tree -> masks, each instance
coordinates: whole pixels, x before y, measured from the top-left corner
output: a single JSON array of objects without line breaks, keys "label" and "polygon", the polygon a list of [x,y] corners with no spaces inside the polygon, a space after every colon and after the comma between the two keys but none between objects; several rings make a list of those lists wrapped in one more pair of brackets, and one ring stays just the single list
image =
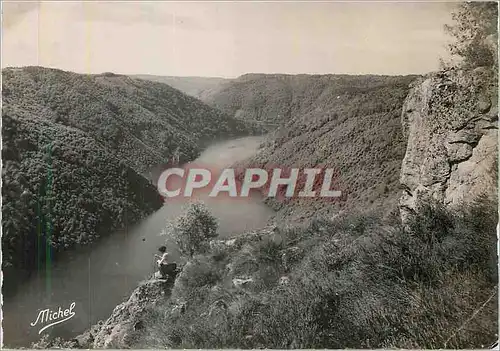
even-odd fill
[{"label": "tree", "polygon": [[460,59],[460,66],[467,68],[471,68],[483,66],[493,66],[497,64],[497,50],[498,32],[497,28],[498,10],[498,2],[466,2],[459,5],[456,11],[451,14],[455,24],[445,26],[445,30],[453,37],[454,42],[449,45],[450,54]]},{"label": "tree", "polygon": [[202,203],[192,203],[189,207],[186,213],[180,216],[173,225],[172,231],[172,235],[178,246],[182,254],[187,256],[192,257],[197,253],[201,253],[208,247],[208,243],[210,239],[217,237],[218,233],[217,234],[218,225],[216,219]]}]

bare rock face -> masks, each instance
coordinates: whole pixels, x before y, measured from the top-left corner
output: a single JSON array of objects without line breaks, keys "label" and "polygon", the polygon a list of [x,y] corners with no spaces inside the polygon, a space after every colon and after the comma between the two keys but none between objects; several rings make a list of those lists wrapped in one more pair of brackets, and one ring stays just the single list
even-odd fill
[{"label": "bare rock face", "polygon": [[453,69],[429,75],[413,83],[412,88],[403,106],[402,118],[403,130],[408,140],[406,153],[402,165],[400,181],[405,191],[400,200],[402,219],[416,206],[421,199],[431,197],[448,206],[453,207],[472,200],[481,195],[496,197],[497,189],[497,172],[498,90],[496,73],[488,68],[482,67],[471,71],[457,70]]},{"label": "bare rock face", "polygon": [[129,348],[133,342],[135,337],[141,333],[144,326],[143,316],[148,308],[153,308],[160,301],[168,297],[168,293],[171,287],[167,281],[163,280],[150,280],[138,286],[127,301],[117,306],[113,311],[110,317],[102,324],[98,328],[94,328],[94,335],[91,335],[93,343],[91,345],[92,348]]}]

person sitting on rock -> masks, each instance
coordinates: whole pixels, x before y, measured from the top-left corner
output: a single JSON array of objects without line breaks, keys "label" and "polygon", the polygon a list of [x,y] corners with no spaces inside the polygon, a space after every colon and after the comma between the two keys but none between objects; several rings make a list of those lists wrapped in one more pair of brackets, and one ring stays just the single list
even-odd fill
[{"label": "person sitting on rock", "polygon": [[175,273],[177,269],[177,264],[172,262],[170,264],[168,261],[169,254],[165,251],[167,250],[166,246],[161,246],[158,250],[161,254],[162,255],[155,254],[155,258],[156,256],[158,258],[157,263],[159,270],[159,276],[162,278],[167,278]]},{"label": "person sitting on rock", "polygon": [[156,254],[155,255],[156,258],[158,258],[157,263],[160,273],[164,270],[162,268],[168,264],[168,253],[165,251],[167,250],[166,246],[160,246],[158,250],[160,253],[160,255]]}]

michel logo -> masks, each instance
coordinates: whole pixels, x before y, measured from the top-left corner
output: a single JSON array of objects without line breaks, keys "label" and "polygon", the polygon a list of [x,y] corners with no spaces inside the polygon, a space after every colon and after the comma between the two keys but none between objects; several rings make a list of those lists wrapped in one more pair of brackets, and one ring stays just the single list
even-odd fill
[{"label": "michel logo", "polygon": [[[48,309],[41,310],[38,314],[36,320],[30,324],[33,327],[37,325],[43,326],[39,331],[38,334],[40,334],[48,328],[66,321],[72,318],[76,314],[73,310],[75,306],[75,302],[72,302],[69,308],[63,310],[60,306],[57,311],[52,311]],[[42,325],[46,324],[45,326]]]}]

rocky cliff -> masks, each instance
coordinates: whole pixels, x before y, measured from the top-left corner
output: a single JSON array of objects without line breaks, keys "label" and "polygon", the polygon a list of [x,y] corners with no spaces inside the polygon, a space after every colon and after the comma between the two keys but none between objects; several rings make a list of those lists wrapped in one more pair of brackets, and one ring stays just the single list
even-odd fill
[{"label": "rocky cliff", "polygon": [[151,309],[165,301],[169,298],[173,282],[160,279],[152,279],[144,282],[135,289],[128,300],[117,306],[113,311],[110,317],[104,322],[100,322],[73,340],[76,344],[71,347],[84,348],[128,348],[134,341],[137,336],[143,333],[144,325],[143,317]]},{"label": "rocky cliff", "polygon": [[497,165],[498,95],[497,72],[484,66],[470,71],[454,69],[428,75],[414,82],[403,106],[402,117],[403,131],[408,140],[406,153],[402,165],[400,181],[405,190],[400,201],[403,217],[414,208],[420,199],[431,197],[450,207],[459,206],[480,196],[496,197]]},{"label": "rocky cliff", "polygon": [[[154,332],[151,325],[155,326],[162,321],[156,321],[154,316],[161,314],[160,318],[170,317],[184,313],[187,307],[184,298],[178,298],[186,293],[186,280],[199,269],[200,263],[194,258],[167,280],[151,278],[140,283],[128,299],[117,306],[105,321],[100,321],[84,332],[71,340],[59,345],[66,347],[86,349],[135,348],[142,345],[144,338]],[[212,240],[210,244],[211,249],[230,252],[242,250],[244,246],[248,248],[249,244],[262,241],[266,238],[277,241],[275,234],[276,227],[272,226],[245,233],[233,238],[218,240]],[[234,267],[230,270],[231,282],[235,290],[240,291],[255,283],[251,276],[241,275]],[[44,348],[49,348],[57,344],[50,343],[38,345]],[[198,276],[195,283],[204,283],[204,277]],[[255,261],[255,256],[251,255]]]}]

